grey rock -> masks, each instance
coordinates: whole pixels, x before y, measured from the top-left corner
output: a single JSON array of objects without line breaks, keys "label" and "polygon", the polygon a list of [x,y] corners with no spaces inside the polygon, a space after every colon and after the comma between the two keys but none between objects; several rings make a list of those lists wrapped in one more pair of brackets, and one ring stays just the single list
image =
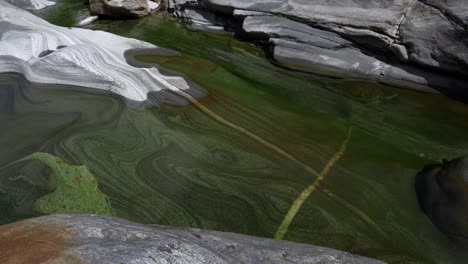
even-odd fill
[{"label": "grey rock", "polygon": [[435,164],[426,166],[416,177],[415,187],[419,202],[422,209],[436,226],[451,239],[460,246],[468,249],[468,214],[465,213],[468,211],[468,156],[448,161],[446,161],[442,164]]},{"label": "grey rock", "polygon": [[438,9],[442,13],[446,16],[450,18],[450,19],[466,28],[468,25],[468,2],[465,0],[420,0],[420,2],[424,3]]},{"label": "grey rock", "polygon": [[272,16],[274,15],[269,13],[263,12],[259,12],[255,11],[245,10],[235,9],[233,12],[233,16],[236,17],[244,18],[248,16]]},{"label": "grey rock", "polygon": [[150,9],[148,4],[148,0],[89,0],[90,4],[90,11],[91,15],[97,15],[115,18],[136,18],[145,16],[150,14]]},{"label": "grey rock", "polygon": [[274,46],[273,53],[274,60],[282,65],[292,69],[317,73],[327,76],[361,78],[375,80],[379,77],[385,64],[381,61],[372,57],[366,55],[355,49],[347,47],[338,49],[329,49],[307,44],[298,43],[281,39],[270,39]]},{"label": "grey rock", "polygon": [[[353,264],[378,263],[382,262],[326,248],[308,245],[222,232],[194,229],[144,225],[130,222],[122,219],[92,215],[52,215],[22,221],[0,227],[0,241],[2,241],[2,263],[22,263],[30,258],[41,263],[167,263],[321,263],[346,263]],[[25,252],[18,256],[17,252]]]},{"label": "grey rock", "polygon": [[[468,33],[467,29],[456,23],[437,9],[429,5],[417,2],[409,12],[401,27],[400,35],[402,44],[408,47],[409,60],[419,65],[456,73],[464,75],[468,75]],[[465,0],[465,10],[468,4]]]},{"label": "grey rock", "polygon": [[273,16],[250,16],[245,18],[243,25],[243,29],[248,35],[262,37],[280,38],[298,43],[303,43],[327,49],[337,49],[346,46],[352,45],[353,44],[334,33],[314,28],[310,26],[281,17]]},{"label": "grey rock", "polygon": [[278,14],[303,22],[311,24],[328,24],[348,26],[358,28],[367,29],[392,36],[396,34],[398,25],[408,8],[411,4],[412,0],[374,0],[372,1],[356,0],[254,0],[200,0],[204,5],[214,10],[232,14],[234,9],[240,9]]}]

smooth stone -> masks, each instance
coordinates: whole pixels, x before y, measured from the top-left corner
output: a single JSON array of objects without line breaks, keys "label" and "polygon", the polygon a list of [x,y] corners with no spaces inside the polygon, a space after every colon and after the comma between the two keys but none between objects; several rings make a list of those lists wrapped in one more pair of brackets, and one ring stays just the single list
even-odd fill
[{"label": "smooth stone", "polygon": [[249,16],[245,18],[242,27],[246,34],[258,38],[278,38],[299,43],[303,43],[327,49],[336,49],[347,46],[351,46],[353,44],[334,33],[314,28],[309,26],[286,18],[274,16]]},{"label": "smooth stone", "polygon": [[379,261],[331,249],[316,246],[222,232],[197,229],[138,224],[118,218],[92,215],[51,215],[21,221],[0,227],[0,241],[2,241],[2,263],[30,263],[34,260],[43,263],[173,263],[299,263],[361,264],[384,263]]},{"label": "smooth stone", "polygon": [[[156,101],[149,98],[147,94],[154,93],[167,92],[175,94],[182,90],[192,95],[192,89],[183,78],[176,76],[165,76],[156,68],[149,68],[145,69],[134,67],[128,64],[124,55],[127,50],[134,49],[156,49],[159,48],[149,43],[133,39],[121,37],[110,33],[77,28],[68,28],[56,26],[25,11],[0,0],[0,73],[17,73],[23,75],[29,82],[54,85],[58,84],[109,91],[122,96],[134,105],[151,106],[157,105]],[[207,93],[199,87],[200,91],[193,93],[199,95]],[[45,50],[47,55],[39,57]]]},{"label": "smooth stone", "polygon": [[159,8],[159,4],[153,1],[149,0],[148,0],[148,4],[149,8],[151,11],[155,10]]},{"label": "smooth stone", "polygon": [[461,247],[468,248],[468,156],[438,164],[428,165],[416,175],[415,187],[419,202],[422,209],[433,223],[435,225],[454,242]]},{"label": "smooth stone", "polygon": [[367,29],[392,36],[396,34],[397,27],[402,17],[406,11],[412,0],[377,0],[369,1],[349,0],[345,1],[341,0],[239,0],[201,0],[203,4],[211,9],[230,14],[236,9],[240,9],[277,14],[308,23],[332,24]]},{"label": "smooth stone", "polygon": [[78,23],[78,26],[85,26],[90,24],[94,22],[98,19],[98,16],[92,16],[88,17],[82,20]]},{"label": "smooth stone", "polygon": [[9,3],[21,8],[28,10],[39,10],[47,7],[52,6],[56,4],[54,1],[46,0],[5,0]]},{"label": "smooth stone", "polygon": [[91,15],[97,15],[114,18],[136,18],[145,16],[150,14],[150,8],[148,4],[148,0],[90,0],[90,11]]}]

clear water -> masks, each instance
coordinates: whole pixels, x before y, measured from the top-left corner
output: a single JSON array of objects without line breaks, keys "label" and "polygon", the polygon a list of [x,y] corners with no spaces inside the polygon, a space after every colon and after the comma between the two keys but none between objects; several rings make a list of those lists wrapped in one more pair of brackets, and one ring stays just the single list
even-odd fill
[{"label": "clear water", "polygon": [[[431,223],[419,209],[413,187],[415,175],[425,164],[463,155],[468,152],[468,106],[437,95],[427,94],[356,80],[339,80],[287,71],[272,65],[259,48],[226,35],[217,35],[193,31],[160,14],[138,20],[103,22],[89,27],[140,39],[182,52],[182,57],[141,56],[137,58],[183,73],[209,91],[209,96],[199,101],[206,107],[225,119],[274,144],[317,171],[321,171],[341,146],[349,128],[353,128],[349,144],[341,159],[336,162],[319,188],[308,197],[298,211],[284,237],[288,240],[330,247],[395,263],[462,263],[465,257]],[[272,238],[294,201],[316,178],[297,163],[268,148],[242,133],[215,120],[192,105],[185,106],[163,105],[159,109],[131,110],[119,96],[71,90],[67,87],[43,87],[31,86],[17,76],[0,76],[0,167],[37,151],[50,153],[72,164],[86,166],[99,182],[100,190],[107,195],[117,216],[140,222],[221,230]],[[24,162],[0,169],[0,224],[38,215],[34,208],[35,201],[53,191],[51,173],[43,163]],[[71,26],[76,13],[85,8],[80,1],[66,0],[56,7],[38,13],[55,24]]]}]

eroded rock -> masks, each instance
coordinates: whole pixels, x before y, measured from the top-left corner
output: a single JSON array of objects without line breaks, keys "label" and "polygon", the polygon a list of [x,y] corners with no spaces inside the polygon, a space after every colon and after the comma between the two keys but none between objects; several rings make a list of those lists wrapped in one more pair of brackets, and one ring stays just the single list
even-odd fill
[{"label": "eroded rock", "polygon": [[[122,96],[133,106],[154,106],[159,104],[157,93],[168,92],[177,97],[177,91],[183,90],[198,98],[206,94],[203,89],[190,87],[183,78],[174,76],[165,76],[156,68],[143,69],[134,67],[128,64],[124,55],[126,51],[133,49],[158,49],[154,45],[141,41],[122,37],[102,31],[95,31],[78,28],[66,28],[53,25],[34,15],[0,0],[0,73],[17,73],[22,75],[30,82],[50,85],[59,84],[109,91]],[[175,103],[189,103],[186,99],[173,101]],[[149,92],[155,96],[148,97]]]},{"label": "eroded rock", "polygon": [[[368,79],[396,86],[430,92],[441,93],[461,101],[468,102],[468,33],[468,6],[464,0],[381,0],[375,1],[353,0],[212,0],[200,0],[200,7],[217,15],[235,18],[241,26],[230,29],[242,29],[241,35],[246,34],[249,39],[259,43],[264,43],[278,65],[296,70],[327,75],[335,77],[348,77]],[[185,9],[185,4],[179,8]]]},{"label": "eroded rock", "polygon": [[32,263],[38,260],[42,263],[171,263],[218,263],[305,263],[309,264],[318,263],[326,263],[335,264],[344,263],[351,264],[382,263],[382,262],[354,255],[331,249],[308,245],[222,232],[195,229],[158,226],[149,226],[130,222],[122,219],[92,215],[52,215],[27,220],[0,227],[0,257],[5,264],[22,263]]}]

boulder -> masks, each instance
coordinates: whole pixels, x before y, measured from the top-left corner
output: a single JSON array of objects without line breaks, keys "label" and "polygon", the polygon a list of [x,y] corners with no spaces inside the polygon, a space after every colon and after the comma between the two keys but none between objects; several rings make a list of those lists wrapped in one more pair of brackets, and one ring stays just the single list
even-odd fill
[{"label": "boulder", "polygon": [[[468,29],[461,24],[452,19],[452,16],[448,16],[439,9],[421,2],[416,2],[408,13],[404,21],[401,26],[400,35],[402,44],[408,48],[409,60],[421,66],[468,76]],[[468,15],[468,3],[460,6],[460,10],[464,10]],[[437,4],[442,6],[443,2]]]},{"label": "boulder", "polygon": [[92,215],[52,215],[22,221],[0,227],[0,255],[4,264],[23,263],[138,263],[144,264],[161,263],[181,264],[186,263],[278,263],[337,264],[341,263],[356,264],[383,263],[378,261],[327,248],[230,233],[195,229],[139,224],[117,218]]},{"label": "boulder", "polygon": [[200,7],[206,10],[225,17],[233,17],[241,26],[231,26],[233,30],[242,29],[239,33],[258,43],[264,43],[272,55],[275,63],[281,66],[300,71],[322,74],[335,77],[348,77],[368,79],[407,88],[430,92],[441,93],[458,100],[468,102],[468,7],[465,0],[378,0],[374,1],[354,0],[200,0]]},{"label": "boulder", "polygon": [[468,249],[468,156],[449,161],[445,161],[441,164],[428,165],[420,172],[416,175],[415,187],[420,206],[432,222],[436,226],[453,241],[460,246]]},{"label": "boulder", "polygon": [[148,0],[89,0],[90,5],[90,9],[91,15],[97,15],[106,17],[117,18],[136,18],[145,16],[150,14],[150,9],[148,4]]}]

